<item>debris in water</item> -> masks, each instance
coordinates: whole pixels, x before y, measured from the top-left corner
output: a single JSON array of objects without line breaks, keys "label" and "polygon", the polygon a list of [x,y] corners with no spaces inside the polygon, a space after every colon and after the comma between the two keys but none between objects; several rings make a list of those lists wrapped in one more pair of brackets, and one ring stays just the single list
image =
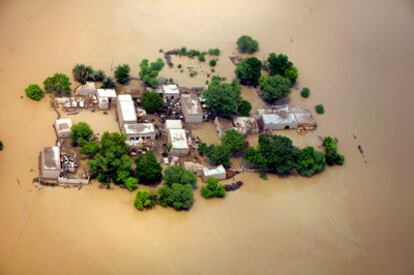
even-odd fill
[{"label": "debris in water", "polygon": [[225,184],[224,187],[226,191],[234,191],[240,188],[243,184],[243,182],[242,181],[238,181],[236,182],[228,184]]}]

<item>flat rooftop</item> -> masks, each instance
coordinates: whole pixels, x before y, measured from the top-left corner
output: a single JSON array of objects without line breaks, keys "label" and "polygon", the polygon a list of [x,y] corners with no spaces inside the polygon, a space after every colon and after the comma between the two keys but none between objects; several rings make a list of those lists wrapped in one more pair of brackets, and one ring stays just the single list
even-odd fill
[{"label": "flat rooftop", "polygon": [[181,101],[183,112],[185,111],[186,113],[191,115],[202,114],[202,110],[200,102],[196,94],[182,94],[181,97]]},{"label": "flat rooftop", "polygon": [[155,128],[153,124],[151,123],[134,123],[132,124],[124,124],[124,127],[123,125],[126,134],[143,134],[143,135],[147,134],[151,134],[155,133]]},{"label": "flat rooftop", "polygon": [[59,130],[63,130],[70,129],[72,126],[72,120],[69,118],[66,118],[62,119],[57,119],[55,122],[56,128]]},{"label": "flat rooftop", "polygon": [[133,103],[131,95],[119,95],[117,98],[119,102],[119,108],[120,106],[123,121],[135,121],[137,120],[134,103]]},{"label": "flat rooftop", "polygon": [[186,133],[184,129],[170,129],[169,132],[170,139],[172,146],[172,148],[179,149],[188,149],[189,147],[188,145]]},{"label": "flat rooftop", "polygon": [[180,120],[166,120],[165,123],[165,128],[168,129],[182,129],[183,125],[182,127],[182,121]]},{"label": "flat rooftop", "polygon": [[210,177],[218,175],[226,174],[226,171],[223,165],[218,165],[220,166],[210,168],[206,167],[203,168],[203,173],[205,177]]},{"label": "flat rooftop", "polygon": [[113,98],[117,97],[117,95],[115,89],[97,89],[97,96],[100,97],[104,97]]},{"label": "flat rooftop", "polygon": [[173,95],[178,94],[180,93],[178,88],[177,85],[173,84],[168,84],[170,85],[162,85],[162,90],[164,94],[166,94]]},{"label": "flat rooftop", "polygon": [[262,114],[262,118],[263,122],[265,125],[272,124],[290,124],[295,123],[297,122],[295,117],[293,114],[289,113],[285,114]]},{"label": "flat rooftop", "polygon": [[60,148],[56,146],[51,146],[53,147],[46,147],[43,149],[42,156],[42,168],[45,169],[53,169],[60,170],[61,165],[60,164]]}]

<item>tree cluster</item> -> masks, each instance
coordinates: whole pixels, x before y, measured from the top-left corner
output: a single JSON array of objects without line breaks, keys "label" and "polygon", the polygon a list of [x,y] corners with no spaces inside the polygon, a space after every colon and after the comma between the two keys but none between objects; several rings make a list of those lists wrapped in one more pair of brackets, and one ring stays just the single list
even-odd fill
[{"label": "tree cluster", "polygon": [[154,91],[145,91],[141,98],[141,103],[146,112],[150,113],[154,113],[158,112],[162,110],[164,106],[164,101],[162,96],[158,93]]},{"label": "tree cluster", "polygon": [[275,75],[273,76],[267,76],[269,77],[262,76],[259,81],[261,90],[262,90],[264,98],[266,101],[272,103],[285,97],[289,95],[290,94],[290,90],[291,84],[289,80],[279,75]]},{"label": "tree cluster", "polygon": [[226,191],[223,185],[219,183],[219,182],[217,179],[213,178],[208,178],[207,181],[207,185],[203,186],[201,189],[201,194],[205,199],[214,198],[214,197],[219,198],[224,198],[226,193]]},{"label": "tree cluster", "polygon": [[39,101],[43,97],[44,93],[40,86],[36,84],[30,84],[25,90],[26,96],[32,99],[32,100]]},{"label": "tree cluster", "polygon": [[90,140],[93,135],[93,131],[87,123],[83,122],[78,122],[80,123],[75,124],[71,127],[71,131],[69,136],[72,140],[73,143],[78,146],[78,145],[82,146],[83,145]]},{"label": "tree cluster", "polygon": [[333,137],[327,136],[323,138],[323,144],[322,144],[325,150],[326,160],[326,161],[329,166],[338,165],[343,165],[345,161],[345,157],[341,154],[338,151],[337,147],[338,139]]},{"label": "tree cluster", "polygon": [[252,53],[257,51],[259,47],[259,45],[258,41],[254,39],[250,36],[246,35],[242,35],[237,41],[237,46],[240,52],[245,53]]},{"label": "tree cluster", "polygon": [[147,153],[139,155],[137,159],[136,160],[136,175],[140,182],[140,183],[145,184],[155,184],[160,182],[162,178],[162,168],[160,164],[157,160],[155,156],[152,152],[147,152]]},{"label": "tree cluster", "polygon": [[150,87],[155,88],[159,85],[159,81],[157,78],[159,74],[159,73],[163,68],[165,64],[162,60],[163,59],[158,59],[154,62],[150,63],[148,59],[145,59],[141,61],[140,66],[140,70],[139,75],[140,79],[144,82],[145,85]]},{"label": "tree cluster", "polygon": [[251,85],[256,86],[258,83],[259,79],[261,75],[262,63],[258,58],[254,57],[248,57],[239,62],[236,67],[235,72],[235,73],[241,84],[247,85]]},{"label": "tree cluster", "polygon": [[71,94],[71,84],[69,78],[64,74],[60,73],[56,73],[56,74],[50,77],[49,77],[43,82],[44,86],[44,90],[48,93],[53,93],[58,96],[70,96]]},{"label": "tree cluster", "polygon": [[157,198],[157,196],[149,191],[149,190],[144,189],[142,190],[138,190],[135,197],[134,201],[134,205],[137,209],[142,211],[142,210],[151,208],[155,206]]},{"label": "tree cluster", "polygon": [[192,205],[194,201],[193,192],[193,187],[189,184],[182,184],[174,183],[170,186],[164,185],[158,189],[158,202],[161,206],[165,207],[169,206],[177,210],[188,210]]},{"label": "tree cluster", "polygon": [[294,65],[289,59],[287,55],[271,53],[268,57],[265,66],[271,76],[278,75],[279,75],[286,78],[290,80],[291,85],[294,85],[298,76],[298,71],[296,67]]},{"label": "tree cluster", "polygon": [[197,180],[197,176],[192,171],[188,170],[183,167],[179,165],[175,165],[167,168],[164,170],[163,181],[164,179],[164,184],[171,187],[174,183],[185,185],[189,184],[190,185],[194,188],[196,187]]},{"label": "tree cluster", "polygon": [[130,76],[130,68],[128,64],[121,64],[123,65],[119,65],[115,68],[114,75],[114,76],[117,82],[121,84],[125,84],[129,82]]}]

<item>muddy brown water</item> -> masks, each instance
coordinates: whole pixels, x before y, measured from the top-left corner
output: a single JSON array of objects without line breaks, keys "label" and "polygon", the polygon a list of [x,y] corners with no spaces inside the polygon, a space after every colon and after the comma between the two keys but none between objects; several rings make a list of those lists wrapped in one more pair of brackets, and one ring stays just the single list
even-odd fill
[{"label": "muddy brown water", "polygon": [[[0,137],[7,147],[0,154],[0,274],[297,274],[413,274],[414,218],[412,213],[413,203],[412,157],[414,149],[410,124],[414,98],[410,84],[414,67],[414,3],[409,0],[384,1],[286,0],[235,1],[202,0],[48,1],[0,0]],[[287,53],[300,69],[299,85],[312,88],[311,98],[304,100],[293,90],[291,102],[311,106],[323,102],[327,113],[317,117],[320,129],[307,135],[285,132],[298,146],[319,145],[318,136],[335,135],[341,140],[339,147],[347,159],[345,167],[331,168],[311,179],[295,177],[281,178],[270,176],[267,182],[250,173],[235,176],[246,183],[240,190],[228,194],[225,200],[203,200],[197,193],[195,205],[190,212],[177,212],[159,207],[153,211],[142,213],[132,208],[133,194],[120,189],[100,190],[95,183],[82,189],[35,188],[31,181],[37,175],[37,156],[43,146],[53,144],[55,139],[52,124],[56,115],[46,100],[37,103],[21,97],[27,83],[40,83],[53,72],[69,73],[75,63],[83,62],[109,72],[116,64],[129,63],[135,76],[142,58],[154,59],[162,55],[157,50],[184,46],[199,49],[218,47],[223,51],[216,71],[232,80],[234,67],[227,57],[235,52],[234,41],[245,32],[255,37],[261,42],[260,58],[273,51]],[[193,78],[167,68],[161,75],[175,78],[181,85],[203,85],[206,79],[201,73]],[[110,116],[99,116],[95,113],[84,118],[100,130],[117,128]],[[242,95],[254,101],[255,92],[245,88]],[[365,160],[358,151],[358,145],[364,146]],[[209,127],[208,132],[199,134],[214,135]]]}]

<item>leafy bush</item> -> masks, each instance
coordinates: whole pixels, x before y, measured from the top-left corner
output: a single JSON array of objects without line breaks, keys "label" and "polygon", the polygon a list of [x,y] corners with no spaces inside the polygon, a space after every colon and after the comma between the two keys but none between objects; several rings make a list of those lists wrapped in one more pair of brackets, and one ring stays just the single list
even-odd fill
[{"label": "leafy bush", "polygon": [[232,129],[226,132],[225,132],[221,140],[221,144],[229,149],[230,153],[234,154],[240,152],[243,148],[245,142],[245,138],[243,134],[240,133],[236,130]]},{"label": "leafy bush", "polygon": [[96,72],[95,70],[94,77],[95,81],[101,82],[105,80],[106,78],[106,76],[103,70],[97,70]]},{"label": "leafy bush", "polygon": [[317,104],[315,107],[315,111],[319,114],[324,114],[325,112],[325,110],[323,104]]},{"label": "leafy bush", "polygon": [[322,144],[325,150],[326,160],[326,161],[329,166],[338,165],[343,165],[345,161],[345,157],[338,152],[337,147],[338,140],[339,139],[328,136],[327,136],[323,138],[323,144]]},{"label": "leafy bush", "polygon": [[230,167],[231,166],[231,162],[230,160],[231,154],[230,150],[227,146],[223,145],[215,145],[213,144],[209,146],[205,154],[212,165],[221,165],[221,164],[226,167]]},{"label": "leafy bush", "polygon": [[304,87],[301,91],[301,95],[302,97],[307,98],[310,96],[310,89],[308,87]]},{"label": "leafy bush", "polygon": [[207,154],[208,150],[208,145],[205,143],[200,143],[198,146],[197,150],[200,155],[202,156]]},{"label": "leafy bush", "polygon": [[25,90],[26,96],[36,101],[40,101],[44,94],[44,93],[40,86],[36,84],[30,84]]},{"label": "leafy bush", "polygon": [[199,54],[198,56],[198,60],[201,62],[205,62],[206,60],[205,55],[203,54]]},{"label": "leafy bush", "polygon": [[208,54],[211,55],[219,56],[221,53],[220,49],[216,48],[211,48],[208,50]]},{"label": "leafy bush", "polygon": [[252,108],[251,104],[249,104],[251,103],[245,100],[242,100],[242,101],[239,107],[239,112],[240,116],[248,117],[250,116],[250,112]]},{"label": "leafy bush", "polygon": [[260,85],[261,90],[262,89],[264,97],[265,100],[271,103],[275,101],[279,100],[289,95],[290,93],[290,81],[286,78],[283,77],[279,75],[274,75],[276,76],[261,77],[259,81]]},{"label": "leafy bush", "polygon": [[124,180],[124,184],[126,188],[130,191],[132,191],[136,189],[138,184],[138,179],[134,177],[128,177]]},{"label": "leafy bush", "polygon": [[325,169],[326,163],[325,154],[319,151],[317,151],[312,147],[307,147],[300,151],[299,156],[297,161],[297,165],[296,169],[301,176],[309,177],[317,173],[321,172]]},{"label": "leafy bush", "polygon": [[242,35],[237,41],[237,46],[241,53],[252,53],[258,50],[259,46],[259,45],[258,41],[254,40],[251,36],[246,35]]},{"label": "leafy bush", "polygon": [[212,59],[209,61],[209,65],[212,67],[215,67],[217,64],[217,59]]},{"label": "leafy bush", "polygon": [[92,158],[98,153],[99,149],[99,144],[95,141],[85,141],[87,142],[82,142],[81,141],[82,145],[80,149],[80,152],[85,155],[90,156],[88,157]]},{"label": "leafy bush", "polygon": [[226,193],[224,186],[220,184],[218,180],[214,178],[208,178],[207,181],[207,185],[202,187],[201,190],[201,195],[206,199],[212,198],[215,197],[220,198],[224,198]]},{"label": "leafy bush", "polygon": [[152,152],[148,152],[144,154],[142,154],[137,158],[135,162],[136,164],[136,174],[141,184],[154,184],[160,182],[162,177],[162,168],[160,164],[157,160]]},{"label": "leafy bush", "polygon": [[159,93],[152,91],[145,91],[141,99],[141,103],[143,108],[149,113],[154,113],[158,112],[162,110],[164,106],[164,101],[162,97]]},{"label": "leafy bush", "polygon": [[139,190],[136,195],[134,201],[134,205],[138,210],[142,210],[151,208],[155,205],[156,199],[156,195],[152,194],[149,190],[143,189],[144,190]]},{"label": "leafy bush", "polygon": [[62,96],[67,96],[71,95],[71,87],[70,89],[71,84],[68,77],[65,74],[57,73],[51,77],[47,78],[43,83],[44,85],[44,90],[48,93],[54,93],[55,95]]},{"label": "leafy bush", "polygon": [[115,68],[114,75],[114,76],[117,82],[121,84],[125,84],[129,82],[130,75],[130,68],[128,64],[121,64],[123,65],[119,65]]},{"label": "leafy bush", "polygon": [[109,77],[104,80],[103,79],[102,86],[100,86],[104,89],[114,89],[116,86],[114,80],[110,77]]},{"label": "leafy bush", "polygon": [[89,80],[94,80],[94,71],[92,67],[91,66],[87,66],[83,64],[76,64],[72,70],[73,76],[74,79],[79,82],[83,84],[84,84]]},{"label": "leafy bush", "polygon": [[271,53],[268,58],[266,63],[265,66],[271,75],[279,75],[285,77],[289,79],[292,85],[294,84],[298,76],[298,71],[297,69],[289,59],[287,56],[288,55]]},{"label": "leafy bush", "polygon": [[198,73],[199,72],[193,69],[190,69],[189,74],[190,77],[193,77],[197,75]]},{"label": "leafy bush", "polygon": [[188,184],[184,185],[175,183],[170,186],[165,185],[158,189],[158,201],[160,205],[165,207],[168,206],[175,208],[177,210],[185,210],[190,208],[194,201],[193,194],[193,190],[192,186]]},{"label": "leafy bush", "polygon": [[192,186],[194,188],[196,185],[197,181],[197,177],[192,171],[188,170],[181,166],[177,165],[175,166],[169,167],[164,170],[164,174],[163,178],[164,182],[166,185],[170,186],[174,183],[185,185],[188,184]]},{"label": "leafy bush", "polygon": [[93,131],[92,130],[88,124],[84,122],[79,122],[78,124],[74,124],[71,128],[70,137],[74,143],[81,146],[85,143],[90,140],[90,139],[93,135]]},{"label": "leafy bush", "polygon": [[237,113],[242,100],[241,97],[240,86],[234,82],[230,84],[223,83],[219,77],[213,77],[213,78],[207,89],[204,93],[207,103],[211,110],[214,114],[224,116],[228,116],[233,115]]},{"label": "leafy bush", "polygon": [[159,73],[163,68],[165,64],[160,58],[153,62],[150,63],[148,59],[145,59],[141,61],[140,65],[140,69],[139,76],[146,86],[152,87],[155,88],[159,85],[159,82],[157,78]]},{"label": "leafy bush", "polygon": [[261,61],[255,57],[249,57],[239,62],[236,67],[235,73],[240,82],[241,83],[247,85],[257,85],[259,79],[261,75],[261,71],[262,65]]}]

